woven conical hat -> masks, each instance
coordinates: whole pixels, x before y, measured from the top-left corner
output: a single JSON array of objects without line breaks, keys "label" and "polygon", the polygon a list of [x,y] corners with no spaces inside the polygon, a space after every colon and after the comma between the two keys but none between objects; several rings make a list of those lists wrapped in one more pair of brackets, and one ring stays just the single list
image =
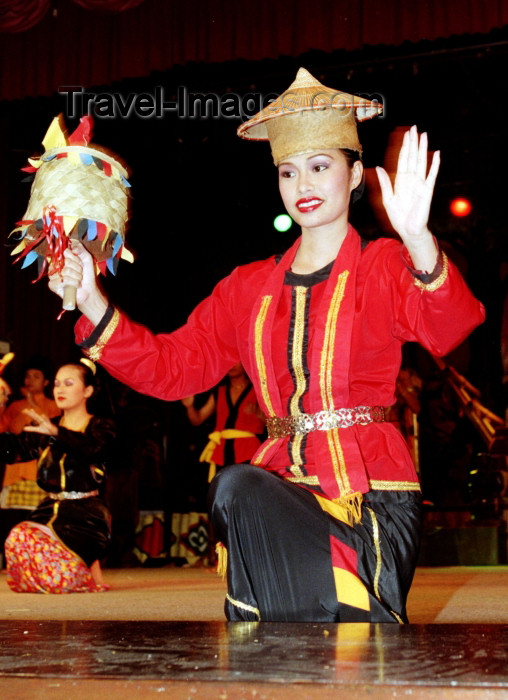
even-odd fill
[{"label": "woven conical hat", "polygon": [[[356,122],[371,118],[382,113],[382,105],[376,101],[372,101],[324,86],[304,68],[300,68],[294,81],[286,91],[257,114],[238,128],[237,132],[240,137],[245,139],[270,141],[275,162],[280,162],[281,158],[289,154],[314,149],[314,141],[317,147],[336,148],[347,148],[361,152],[361,145],[357,136]],[[325,141],[334,145],[323,146],[324,131],[328,132]],[[308,118],[299,120],[295,117],[308,112]]]},{"label": "woven conical hat", "polygon": [[379,102],[372,101],[334,89],[326,87],[304,68],[300,68],[294,81],[286,91],[275,100],[249,120],[240,125],[236,133],[242,138],[256,140],[268,140],[269,136],[266,127],[266,121],[305,110],[333,108],[343,112],[352,112],[354,117],[359,121],[371,118],[382,113],[383,107]]}]

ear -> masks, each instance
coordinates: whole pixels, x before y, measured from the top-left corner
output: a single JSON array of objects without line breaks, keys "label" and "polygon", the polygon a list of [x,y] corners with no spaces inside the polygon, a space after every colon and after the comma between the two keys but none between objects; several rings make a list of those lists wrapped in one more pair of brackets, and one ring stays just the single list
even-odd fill
[{"label": "ear", "polygon": [[94,388],[91,386],[87,386],[84,391],[84,395],[86,399],[90,398],[92,395],[94,391]]},{"label": "ear", "polygon": [[351,172],[350,191],[352,191],[358,187],[362,181],[364,169],[363,164],[361,161],[358,160],[354,162]]}]

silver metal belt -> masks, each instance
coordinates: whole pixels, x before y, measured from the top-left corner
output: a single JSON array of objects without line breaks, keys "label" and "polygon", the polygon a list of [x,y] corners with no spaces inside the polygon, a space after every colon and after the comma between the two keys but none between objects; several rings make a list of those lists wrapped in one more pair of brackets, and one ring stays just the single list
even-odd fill
[{"label": "silver metal belt", "polygon": [[339,428],[346,428],[355,425],[367,425],[374,422],[385,422],[385,408],[381,406],[358,406],[353,408],[342,408],[331,411],[324,410],[313,414],[297,414],[280,418],[276,416],[267,418],[266,424],[269,438],[280,438],[300,434],[307,434],[316,430],[323,431]]},{"label": "silver metal belt", "polygon": [[75,500],[88,498],[100,495],[98,490],[88,492],[64,491],[57,493],[48,492],[49,498],[60,501],[67,500]]}]

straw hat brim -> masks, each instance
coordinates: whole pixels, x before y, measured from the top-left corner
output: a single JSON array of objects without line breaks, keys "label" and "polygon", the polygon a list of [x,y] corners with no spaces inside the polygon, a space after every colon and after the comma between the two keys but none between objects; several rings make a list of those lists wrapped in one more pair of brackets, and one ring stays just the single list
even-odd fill
[{"label": "straw hat brim", "polygon": [[314,80],[312,83],[299,87],[296,80],[288,90],[249,120],[238,126],[237,135],[245,139],[261,141],[269,140],[266,124],[269,120],[307,110],[317,110],[332,109],[337,110],[345,116],[351,113],[356,121],[363,121],[382,114],[383,105],[379,102],[329,88]]}]

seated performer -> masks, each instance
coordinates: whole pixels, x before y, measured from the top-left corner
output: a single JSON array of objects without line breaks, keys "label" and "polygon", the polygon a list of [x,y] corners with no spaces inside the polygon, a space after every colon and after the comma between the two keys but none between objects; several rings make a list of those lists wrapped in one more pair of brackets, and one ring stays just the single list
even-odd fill
[{"label": "seated performer", "polygon": [[111,421],[91,415],[87,408],[87,402],[94,392],[95,380],[95,365],[86,358],[83,363],[63,365],[57,372],[54,385],[54,397],[58,408],[62,410],[62,417],[52,419],[28,407],[25,412],[32,422],[21,435],[6,434],[0,435],[0,451],[11,456],[38,456],[37,483],[48,495],[27,518],[12,529],[6,541],[5,546],[8,585],[15,592],[52,593],[93,592],[107,590],[103,582],[99,560],[104,555],[110,536],[109,514],[101,495],[101,487],[105,478],[104,461],[112,445],[114,434]]},{"label": "seated performer", "polygon": [[[26,515],[37,506],[45,494],[36,484],[37,462],[34,458],[25,460],[18,460],[11,464],[6,464],[1,484],[0,505],[0,536],[2,545],[8,533],[13,526],[25,519]],[[51,418],[60,415],[60,411],[53,400],[45,395],[51,378],[50,364],[44,357],[32,356],[27,363],[22,386],[19,393],[23,398],[11,402],[0,416],[0,432],[20,434],[26,425],[32,421],[26,413],[25,409],[30,408]]]},{"label": "seated performer", "polygon": [[267,416],[268,439],[248,464],[221,469],[210,486],[209,505],[214,530],[227,551],[227,619],[236,620],[338,622],[343,621],[406,622],[406,599],[415,568],[421,525],[421,496],[417,476],[403,437],[392,424],[384,421],[384,407],[393,404],[403,342],[418,341],[433,354],[444,356],[484,320],[484,311],[452,264],[440,250],[427,224],[439,162],[437,152],[427,174],[427,136],[412,127],[404,136],[394,187],[384,169],[377,170],[386,212],[402,243],[393,239],[363,240],[348,222],[350,199],[362,182],[363,168],[352,98],[323,86],[302,68],[288,92],[239,128],[241,137],[270,140],[283,203],[302,234],[285,254],[236,268],[193,312],[185,325],[172,333],[155,335],[114,308],[97,285],[92,258],[81,245],[65,252],[66,266],[51,277],[50,288],[61,296],[65,284],[75,285],[81,317],[75,328],[79,345],[121,381],[141,392],[172,401],[203,391],[217,383],[234,363],[240,361],[254,384],[261,409]]}]

